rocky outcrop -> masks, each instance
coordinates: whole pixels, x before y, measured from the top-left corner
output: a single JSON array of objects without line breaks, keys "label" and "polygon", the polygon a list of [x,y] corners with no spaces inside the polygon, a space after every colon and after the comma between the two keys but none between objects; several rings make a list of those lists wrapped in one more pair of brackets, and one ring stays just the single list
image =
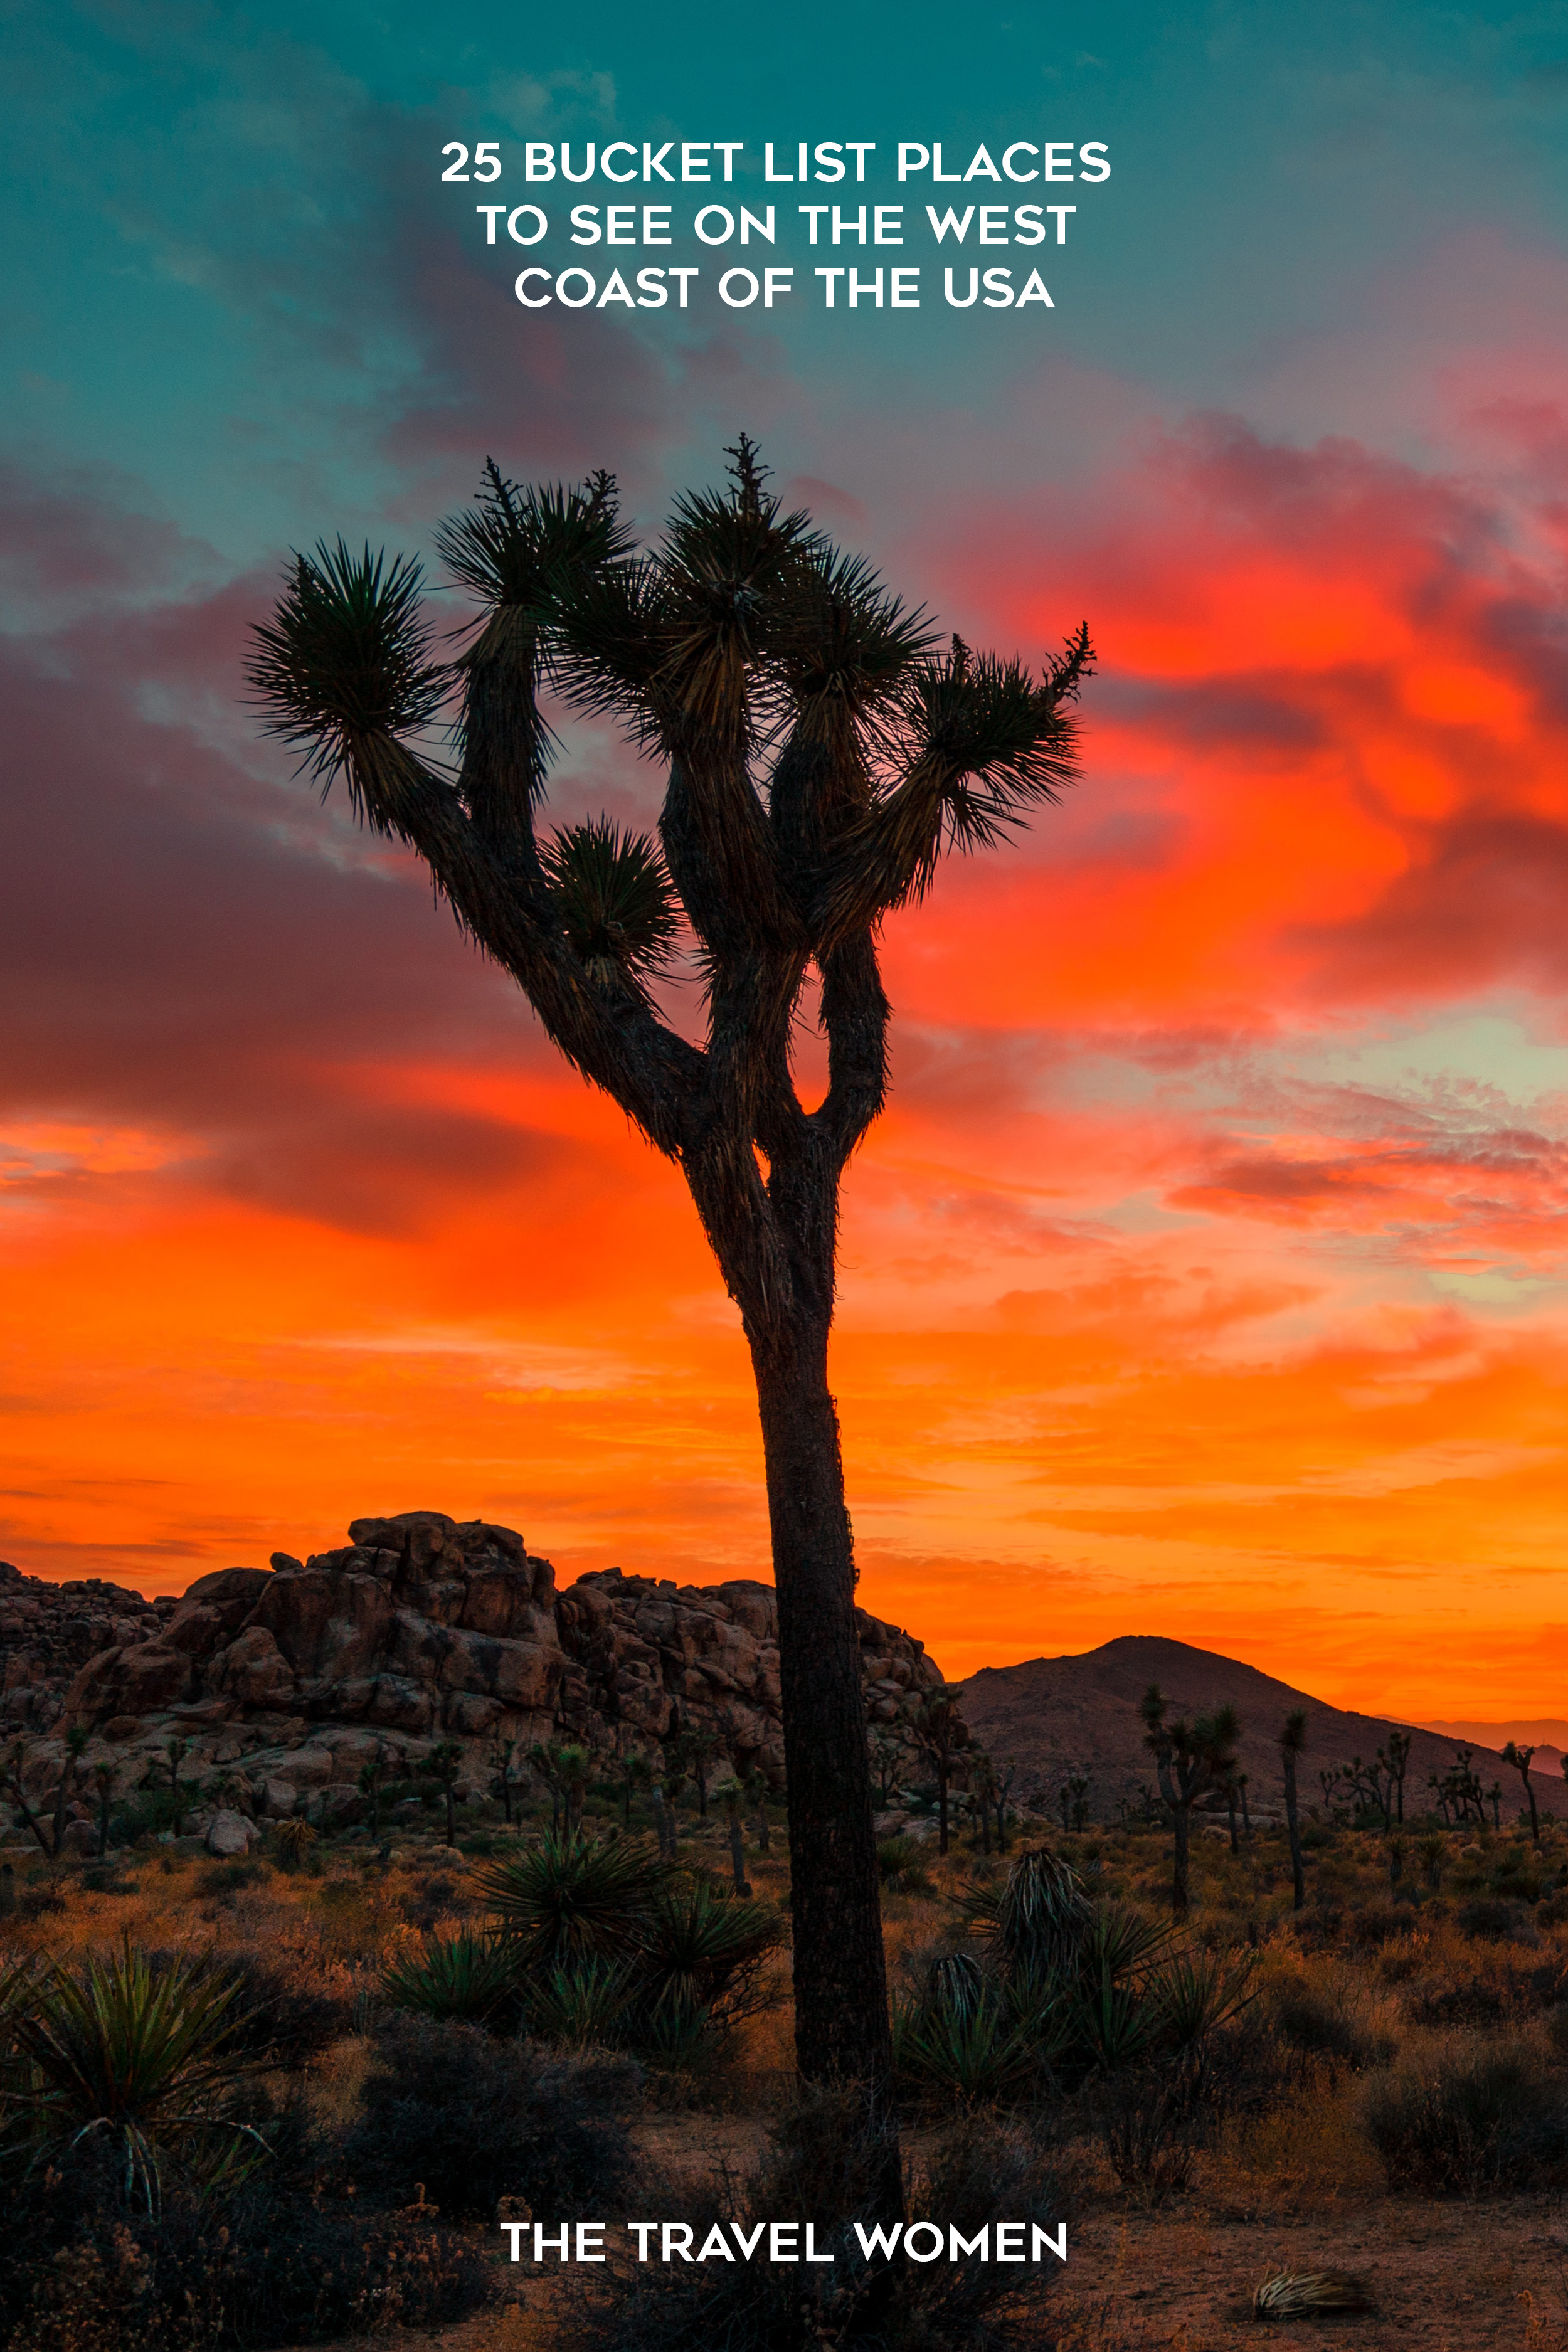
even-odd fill
[{"label": "rocky outcrop", "polygon": [[[354,1811],[353,1783],[366,1761],[416,1761],[437,1738],[463,1742],[472,1775],[486,1778],[498,1742],[571,1738],[607,1758],[656,1746],[679,1729],[712,1734],[715,1770],[760,1769],[777,1784],[784,1773],[776,1605],[772,1587],[742,1580],[703,1589],[604,1570],[557,1592],[552,1568],[508,1528],[419,1512],[353,1522],[349,1545],[302,1559],[275,1552],[270,1569],[231,1568],[199,1579],[179,1601],[149,1605],[108,1585],[89,1619],[100,1637],[89,1648],[74,1633],[79,1664],[52,1710],[115,1753],[124,1787],[155,1773],[171,1738],[184,1740],[182,1776],[224,1775],[256,1810],[286,1814],[307,1803],[321,1819]],[[907,1728],[921,1693],[942,1678],[918,1639],[858,1611],[868,1724],[909,1751],[910,1779],[925,1777]],[[29,1787],[58,1780],[59,1740],[37,1743],[25,1769]]]},{"label": "rocky outcrop", "polygon": [[180,1605],[174,1600],[148,1604],[139,1592],[96,1579],[52,1584],[0,1561],[0,1731],[12,1735],[48,1730],[59,1717],[66,1689],[84,1664],[110,1645],[139,1644],[156,1633],[163,1621]]}]

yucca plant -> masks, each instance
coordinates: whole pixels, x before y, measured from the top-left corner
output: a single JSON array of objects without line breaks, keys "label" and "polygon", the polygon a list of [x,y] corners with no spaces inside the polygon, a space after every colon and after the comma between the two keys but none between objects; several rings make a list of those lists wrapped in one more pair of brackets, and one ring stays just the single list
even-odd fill
[{"label": "yucca plant", "polygon": [[1272,2275],[1258,2284],[1253,2298],[1253,2314],[1259,2319],[1276,2321],[1309,2317],[1335,2313],[1361,2313],[1373,2308],[1367,2284],[1352,2274],[1336,2269],[1308,2273],[1282,2273]]},{"label": "yucca plant", "polygon": [[1149,1986],[1157,2011],[1160,2039],[1165,2047],[1177,2055],[1191,2052],[1220,2026],[1234,2018],[1257,1997],[1255,1956],[1250,1953],[1229,1958],[1205,1952],[1182,1954],[1164,1959]]},{"label": "yucca plant", "polygon": [[1033,2019],[1016,2015],[994,1990],[971,2008],[963,2009],[918,2002],[896,2008],[893,2021],[893,2044],[898,2078],[907,2087],[954,2094],[965,2099],[999,2100],[1020,2095],[1037,2085],[1044,2070],[1041,2042]]},{"label": "yucca plant", "polygon": [[198,2187],[231,2185],[264,2149],[257,2133],[227,2117],[225,2107],[236,2081],[251,2064],[236,2055],[241,2022],[235,2011],[238,1984],[188,1958],[155,1972],[145,1955],[127,1946],[110,1960],[89,1957],[73,1969],[57,1965],[19,1987],[7,1979],[4,2018],[20,2066],[0,2088],[5,2156],[31,2165],[99,2133],[119,2145],[124,2155],[123,2191],[156,2210],[164,2162],[177,2155]]},{"label": "yucca plant", "polygon": [[1004,1972],[1020,1967],[1068,1978],[1077,1974],[1094,1914],[1079,1877],[1070,1865],[1043,1847],[1020,1853],[1000,1884],[970,1889],[953,1899],[969,1934],[982,1940],[994,1965]]},{"label": "yucca plant", "polygon": [[569,2049],[610,2046],[623,2039],[627,2018],[640,1992],[633,1962],[590,1958],[571,1965],[549,1968],[530,1978],[521,1990],[529,2031]]},{"label": "yucca plant", "polygon": [[649,2005],[674,2003],[706,2011],[717,2021],[731,2022],[762,2005],[758,1980],[765,1958],[784,1941],[784,1922],[763,1904],[721,1894],[705,1883],[690,1885],[668,1884],[658,1891],[639,1932],[637,1966]]},{"label": "yucca plant", "polygon": [[289,1870],[297,1869],[307,1853],[318,1842],[317,1830],[301,1818],[294,1817],[279,1822],[271,1832],[274,1847],[283,1866]]},{"label": "yucca plant", "polygon": [[391,2005],[398,2009],[434,2017],[491,2023],[516,2002],[516,1983],[511,1958],[496,1940],[460,1932],[448,1937],[430,1937],[419,1950],[400,1954],[381,1969],[381,1990]]},{"label": "yucca plant", "polygon": [[594,1838],[571,1832],[546,1836],[537,1847],[491,1864],[476,1874],[475,1885],[520,1977],[556,1967],[572,1968],[595,1960],[619,1960],[639,1946],[656,1897],[670,1877],[669,1868],[637,1843],[617,1837]]},{"label": "yucca plant", "polygon": [[[942,852],[995,845],[1059,794],[1077,770],[1073,702],[1093,666],[1084,630],[1035,665],[938,642],[926,619],[772,493],[753,444],[740,437],[723,487],[681,497],[660,540],[635,555],[617,520],[614,479],[601,472],[577,488],[518,488],[489,466],[475,505],[437,538],[456,583],[479,607],[463,652],[443,660],[433,637],[416,563],[323,545],[294,561],[272,620],[257,633],[250,675],[267,721],[325,784],[342,776],[355,813],[423,857],[459,922],[525,992],[555,1045],[680,1169],[752,1350],[779,1591],[799,2063],[807,2077],[881,2081],[890,2059],[849,1518],[828,1361],[843,1177],[887,1097],[890,1011],[878,968],[883,919],[928,887]],[[665,772],[658,845],[580,827],[542,846],[534,829],[552,749],[539,698],[552,687],[580,712],[608,714]],[[647,982],[679,923],[689,929],[704,980],[705,1038],[697,1045],[661,1017]],[[801,1013],[816,984],[831,1080],[820,1103],[802,1100],[793,1065]],[[438,714],[453,720],[456,769],[433,758],[426,737]]]}]

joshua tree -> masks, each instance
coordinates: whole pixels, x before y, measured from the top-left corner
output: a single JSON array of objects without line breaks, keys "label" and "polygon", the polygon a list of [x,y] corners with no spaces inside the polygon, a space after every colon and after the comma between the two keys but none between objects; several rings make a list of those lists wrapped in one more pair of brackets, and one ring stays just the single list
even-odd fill
[{"label": "joshua tree", "polygon": [[1154,1758],[1162,1794],[1173,1820],[1174,1862],[1173,1883],[1173,1916],[1185,1919],[1189,1907],[1190,1817],[1197,1799],[1214,1788],[1223,1788],[1235,1769],[1234,1746],[1240,1729],[1235,1708],[1227,1706],[1192,1720],[1167,1721],[1167,1704],[1158,1685],[1152,1685],[1139,1707],[1146,1727],[1145,1744]]},{"label": "joshua tree", "polygon": [[1440,1890],[1443,1870],[1447,1852],[1447,1842],[1441,1831],[1429,1831],[1419,1839],[1417,1850],[1422,1864],[1426,1885],[1434,1893]]},{"label": "joshua tree", "polygon": [[1297,1777],[1297,1760],[1306,1746],[1306,1709],[1297,1709],[1287,1717],[1279,1734],[1286,1818],[1292,1868],[1293,1908],[1299,1912],[1305,1904],[1304,1864],[1300,1832]]},{"label": "joshua tree", "polygon": [[552,1835],[558,1834],[561,1828],[566,1792],[560,1765],[563,1751],[558,1745],[535,1742],[530,1748],[528,1760],[534,1772],[543,1780],[550,1793],[552,1805]]},{"label": "joshua tree", "polygon": [[937,1685],[926,1690],[909,1726],[913,1738],[933,1765],[937,1775],[939,1822],[939,1853],[945,1855],[949,1849],[949,1793],[954,1758],[968,1738],[959,1712],[959,1693],[957,1685]]},{"label": "joshua tree", "polygon": [[519,1744],[514,1737],[497,1743],[491,1759],[496,1766],[503,1806],[503,1818],[507,1826],[512,1826],[512,1794],[516,1782],[514,1766]]},{"label": "joshua tree", "polygon": [[1399,1825],[1404,1825],[1404,1788],[1412,1746],[1412,1735],[1407,1732],[1392,1732],[1385,1745],[1377,1750],[1378,1758],[1384,1767],[1391,1783],[1395,1803],[1395,1818]]},{"label": "joshua tree", "polygon": [[904,1765],[903,1752],[896,1743],[879,1734],[868,1738],[868,1759],[878,1803],[885,1810],[897,1793]]},{"label": "joshua tree", "polygon": [[99,1848],[100,1858],[109,1853],[110,1807],[116,1779],[116,1768],[110,1759],[103,1759],[93,1768],[91,1777],[99,1793]]},{"label": "joshua tree", "polygon": [[666,1804],[664,1786],[656,1779],[651,1787],[651,1801],[659,1853],[673,1861],[677,1854],[676,1830],[673,1811]]},{"label": "joshua tree", "polygon": [[766,1809],[771,1791],[765,1774],[754,1766],[744,1777],[743,1785],[747,1799],[755,1814],[758,1850],[766,1854],[770,1850],[770,1826]]},{"label": "joshua tree", "polygon": [[1521,1746],[1510,1739],[1500,1751],[1503,1760],[1520,1772],[1522,1780],[1527,1802],[1532,1843],[1539,1847],[1541,1837],[1537,1802],[1531,1775],[1531,1764],[1535,1749],[1532,1744]]},{"label": "joshua tree", "polygon": [[620,1759],[620,1770],[623,1812],[623,1827],[630,1832],[634,1793],[637,1790],[648,1787],[653,1780],[652,1768],[647,1757],[641,1749],[628,1748]]},{"label": "joshua tree", "polygon": [[361,1768],[356,1778],[357,1791],[366,1800],[369,1810],[369,1832],[373,1840],[379,1841],[382,1786],[385,1767],[384,1755],[378,1754],[374,1759],[366,1761]]},{"label": "joshua tree", "polygon": [[981,1750],[972,1752],[970,1761],[971,1788],[979,1822],[981,1851],[987,1855],[991,1853],[991,1805],[998,1785],[996,1769],[989,1755]]},{"label": "joshua tree", "polygon": [[172,1735],[166,1743],[165,1753],[170,1779],[170,1792],[177,1798],[181,1765],[189,1747],[189,1741],[177,1735]]},{"label": "joshua tree", "polygon": [[739,1781],[731,1780],[721,1784],[716,1793],[720,1801],[727,1822],[734,1890],[737,1896],[749,1897],[752,1892],[745,1874],[743,1843],[743,1810],[746,1791]]},{"label": "joshua tree", "polygon": [[713,1763],[723,1751],[723,1742],[713,1730],[688,1724],[679,1730],[670,1744],[673,1754],[693,1780],[697,1789],[699,1818],[706,1821],[708,1807],[708,1776]]},{"label": "joshua tree", "polygon": [[[943,851],[998,845],[1075,774],[1072,701],[1092,665],[1085,629],[1041,669],[935,643],[927,623],[769,492],[753,445],[732,450],[728,488],[684,496],[657,548],[637,556],[617,519],[614,478],[601,473],[582,489],[518,489],[491,464],[476,504],[437,534],[440,554],[481,615],[458,660],[437,659],[416,563],[325,547],[296,561],[272,622],[259,630],[250,676],[271,725],[327,784],[341,775],[363,821],[415,849],[466,931],[519,982],[557,1047],[681,1170],[748,1340],[758,1391],[777,1596],[790,1839],[797,2060],[805,2076],[886,2080],[890,2041],[842,1454],[827,1363],[842,1173],[885,1102],[889,1013],[877,962],[880,925],[930,886]],[[537,698],[548,685],[579,710],[612,715],[666,772],[658,846],[603,822],[535,835],[553,742]],[[704,979],[706,1041],[691,1044],[661,1017],[649,987],[685,919]],[[808,1110],[794,1085],[791,1041],[815,984],[829,1062],[826,1096]],[[460,761],[450,778],[424,755],[421,739],[453,703]]]},{"label": "joshua tree", "polygon": [[555,1750],[556,1768],[560,1776],[565,1804],[566,1825],[569,1835],[580,1830],[589,1775],[591,1759],[587,1749],[578,1745],[563,1745]]},{"label": "joshua tree", "polygon": [[27,1753],[27,1741],[18,1737],[6,1757],[3,1786],[46,1857],[50,1857],[58,1848],[51,1846],[46,1831],[28,1802],[23,1777]]},{"label": "joshua tree", "polygon": [[79,1725],[68,1728],[65,1738],[60,1777],[57,1789],[52,1828],[54,1853],[58,1855],[63,1850],[64,1834],[68,1806],[75,1794],[77,1780],[82,1758],[90,1739],[90,1734],[85,1727]]},{"label": "joshua tree", "polygon": [[427,1768],[442,1788],[445,1802],[447,1846],[455,1846],[457,1843],[455,1813],[456,1788],[463,1769],[463,1751],[459,1742],[448,1739],[437,1743],[430,1751],[426,1760]]}]

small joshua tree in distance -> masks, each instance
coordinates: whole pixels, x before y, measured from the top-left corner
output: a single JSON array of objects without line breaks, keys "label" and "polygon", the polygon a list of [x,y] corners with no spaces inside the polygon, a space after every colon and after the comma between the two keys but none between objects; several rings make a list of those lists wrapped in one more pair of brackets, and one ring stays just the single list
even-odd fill
[{"label": "small joshua tree in distance", "polygon": [[1531,1774],[1531,1765],[1535,1750],[1534,1745],[1520,1745],[1510,1738],[1500,1751],[1503,1760],[1520,1772],[1522,1780],[1527,1802],[1532,1843],[1538,1846],[1542,1843],[1537,1802]]},{"label": "small joshua tree in distance", "polygon": [[1168,1706],[1158,1685],[1150,1685],[1139,1710],[1146,1727],[1145,1744],[1154,1759],[1162,1794],[1173,1821],[1174,1859],[1172,1896],[1173,1915],[1181,1921],[1189,1911],[1190,1815],[1196,1800],[1212,1789],[1224,1787],[1237,1766],[1233,1750],[1240,1727],[1235,1708],[1226,1706],[1192,1720],[1168,1721]]},{"label": "small joshua tree in distance", "polygon": [[1304,1861],[1300,1832],[1297,1773],[1298,1760],[1306,1745],[1307,1710],[1299,1708],[1287,1717],[1279,1735],[1286,1818],[1292,1868],[1293,1908],[1299,1912],[1305,1906]]}]

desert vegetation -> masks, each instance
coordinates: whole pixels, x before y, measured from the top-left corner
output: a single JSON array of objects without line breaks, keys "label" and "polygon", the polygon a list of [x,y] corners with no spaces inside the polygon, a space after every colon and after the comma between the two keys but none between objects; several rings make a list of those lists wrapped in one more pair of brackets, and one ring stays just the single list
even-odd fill
[{"label": "desert vegetation", "polygon": [[[1062,1831],[1052,1791],[996,1807],[994,1769],[949,1795],[949,1853],[939,1854],[937,1788],[893,1790],[901,1822],[878,1846],[895,2072],[887,2120],[799,2083],[791,2045],[788,1854],[758,1836],[777,1800],[695,1782],[505,1759],[488,1795],[445,1779],[383,1790],[384,1836],[279,1822],[247,1857],[219,1861],[121,1809],[109,1854],[91,1860],[12,1843],[0,1933],[0,2162],[12,2231],[0,2302],[5,2352],[291,2345],[467,2322],[466,2342],[604,2351],[703,2339],[762,2348],[817,2340],[945,2346],[1219,2347],[1311,2310],[1354,2312],[1414,2345],[1555,2344],[1556,2273],[1528,2246],[1568,2179],[1568,1830],[1542,1809],[1500,1826],[1339,1800],[1300,1805],[1299,1910],[1288,1831],[1267,1821],[1233,1839],[1225,1788],[1191,1808],[1186,1919],[1172,1917],[1173,1829],[1156,1819]],[[500,2261],[498,2221],[642,2212],[699,2223],[813,2217],[841,2259],[812,2273],[737,2265],[621,2267],[597,2286]],[[908,2209],[975,2231],[1001,2217],[1068,2223],[1075,2259],[1015,2281],[994,2264],[868,2266],[844,2225],[876,2210],[896,2126]],[[1454,2232],[1456,2278],[1492,2264],[1456,2328],[1388,2251]],[[1229,2263],[1226,2294],[1191,2308],[1192,2280]],[[674,1862],[659,1838],[654,1796],[681,1823]]]}]

